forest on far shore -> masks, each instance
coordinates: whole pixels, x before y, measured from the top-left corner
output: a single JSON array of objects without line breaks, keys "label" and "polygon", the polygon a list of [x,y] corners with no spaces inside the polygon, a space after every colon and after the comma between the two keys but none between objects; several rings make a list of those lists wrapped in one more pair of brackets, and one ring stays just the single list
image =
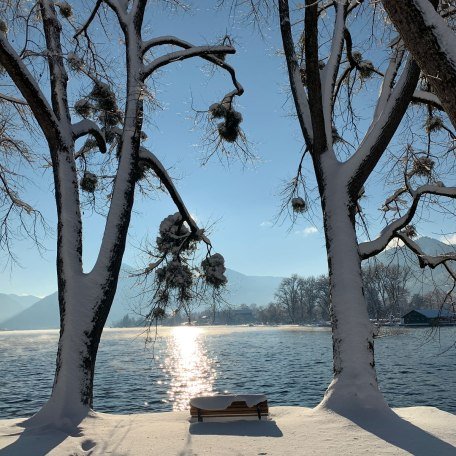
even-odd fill
[{"label": "forest on far shore", "polygon": [[[190,321],[199,325],[210,324],[235,325],[242,324],[326,324],[330,319],[329,277],[325,275],[304,277],[295,274],[290,277],[284,278],[277,289],[273,301],[265,306],[244,303],[236,306],[229,304],[229,296],[226,297],[226,301],[215,308],[202,308],[196,303],[188,308],[191,313],[175,312],[151,323],[166,325],[178,325]],[[453,304],[447,293],[438,289],[424,293],[410,292],[410,282],[413,278],[413,271],[408,265],[387,265],[376,263],[363,268],[364,293],[367,301],[369,317],[374,320],[397,320],[412,309],[440,309]],[[128,314],[115,323],[113,327],[132,327],[148,325],[151,321],[140,315]]]}]

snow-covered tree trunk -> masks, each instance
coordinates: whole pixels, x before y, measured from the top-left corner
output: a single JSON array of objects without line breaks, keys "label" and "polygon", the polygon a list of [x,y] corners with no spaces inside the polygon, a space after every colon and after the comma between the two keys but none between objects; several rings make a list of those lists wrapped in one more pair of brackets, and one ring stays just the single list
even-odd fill
[{"label": "snow-covered tree trunk", "polygon": [[354,410],[374,408],[379,409],[388,407],[378,389],[375,369],[373,331],[368,315],[362,280],[361,264],[355,227],[355,204],[349,196],[346,185],[335,180],[327,179],[325,195],[322,200],[330,285],[332,337],[333,341],[333,371],[334,377],[319,407],[346,413]]},{"label": "snow-covered tree trunk", "polygon": [[[73,186],[74,179],[68,179],[70,175],[76,177],[72,155],[68,154],[69,159],[54,167],[55,173],[56,188],[62,188],[62,194],[56,193],[59,210],[57,266],[59,294],[60,322],[60,332],[54,384],[51,397],[43,409],[29,421],[32,423],[60,425],[61,420],[74,424],[90,410],[93,400],[93,382],[97,352],[102,332],[114,299],[129,226],[134,197],[135,177],[135,166],[140,144],[140,135],[142,126],[143,110],[140,98],[140,62],[133,57],[139,54],[137,50],[128,54],[127,69],[129,82],[127,91],[129,102],[127,103],[124,130],[120,143],[121,157],[112,199],[115,203],[111,204],[98,259],[92,271],[86,274],[82,272],[82,252],[78,189]],[[65,192],[72,193],[64,197]],[[66,201],[59,205],[60,200]],[[71,212],[72,205],[75,211]]]},{"label": "snow-covered tree trunk", "polygon": [[[39,426],[75,427],[91,408],[93,400],[93,383],[98,346],[115,294],[129,227],[140,162],[153,172],[170,194],[180,213],[181,219],[189,225],[189,234],[210,244],[191,217],[166,170],[156,156],[141,146],[142,129],[144,112],[143,107],[147,78],[160,68],[171,63],[195,57],[200,57],[227,71],[235,87],[222,100],[231,110],[234,97],[243,94],[243,88],[237,81],[235,71],[225,60],[225,56],[236,51],[231,45],[195,46],[170,34],[143,42],[142,27],[147,1],[126,2],[118,0],[103,0],[97,1],[87,20],[72,38],[78,50],[85,39],[90,50],[86,55],[92,55],[96,46],[90,40],[88,30],[92,22],[98,19],[98,10],[104,6],[113,12],[118,27],[124,35],[126,72],[125,109],[119,110],[114,92],[96,71],[90,73],[90,66],[77,56],[62,49],[62,23],[55,8],[65,9],[64,17],[73,16],[70,4],[39,0],[41,29],[38,33],[34,45],[41,44],[49,75],[49,100],[22,57],[26,52],[17,53],[9,40],[6,24],[0,28],[0,64],[6,71],[23,98],[20,102],[28,106],[41,129],[48,144],[52,165],[58,221],[57,258],[57,269],[60,318],[60,334],[53,391],[48,402],[28,423]],[[85,153],[75,152],[76,139],[91,135],[92,153],[107,153],[107,143],[116,145],[118,162],[109,196],[110,203],[101,245],[95,265],[91,271],[83,272],[82,249],[82,225],[79,192],[84,189],[83,179],[79,182],[76,159],[86,161]],[[68,98],[66,65],[72,62],[88,76],[93,87],[92,92],[73,106],[74,112],[84,119],[76,123],[72,122]],[[165,52],[155,59],[146,55],[150,50],[164,46],[178,47],[179,51]],[[76,110],[79,102],[89,107],[89,113]],[[72,18],[70,30],[74,33],[74,24]],[[108,141],[108,134],[117,139]],[[237,135],[240,121],[236,123]]]},{"label": "snow-covered tree trunk", "polygon": [[[358,242],[355,221],[360,209],[359,200],[364,190],[364,185],[384,154],[416,92],[420,69],[411,58],[407,58],[399,38],[393,42],[387,67],[379,72],[371,61],[364,60],[361,52],[355,51],[349,28],[354,25],[347,19],[353,12],[355,18],[362,2],[343,0],[325,3],[306,0],[305,8],[297,7],[304,14],[304,31],[299,33],[299,45],[295,43],[291,24],[303,24],[302,18],[290,18],[289,0],[279,0],[278,5],[283,47],[288,69],[291,90],[306,149],[291,186],[292,194],[296,196],[303,180],[301,168],[305,153],[310,153],[318,186],[324,224],[330,281],[331,319],[333,335],[333,365],[334,377],[319,407],[334,410],[343,414],[353,416],[372,411],[389,413],[389,409],[378,387],[375,371],[373,329],[369,320],[362,282],[361,261],[385,249],[389,241],[399,233],[413,217],[420,197],[428,193],[450,197],[455,191],[435,184],[414,189],[410,185],[401,193],[408,192],[413,199],[410,211],[387,226],[378,240],[362,244]],[[383,79],[370,126],[358,144],[344,161],[338,147],[348,144],[336,129],[336,106],[343,111],[352,109],[352,88],[361,74],[361,88],[372,74],[378,74]],[[341,87],[347,82],[348,99],[340,100]],[[416,94],[421,100],[434,100],[428,92]],[[319,42],[324,30],[329,30],[322,42],[322,53]],[[319,23],[324,20],[326,25],[319,27]],[[340,102],[347,103],[341,109]],[[333,11],[327,16],[328,8]]]}]

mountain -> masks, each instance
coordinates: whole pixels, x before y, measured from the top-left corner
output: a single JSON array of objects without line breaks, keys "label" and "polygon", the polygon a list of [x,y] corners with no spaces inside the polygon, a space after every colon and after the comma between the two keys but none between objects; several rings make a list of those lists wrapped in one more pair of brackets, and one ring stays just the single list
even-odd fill
[{"label": "mountain", "polygon": [[[420,269],[416,255],[404,246],[389,248],[376,256],[377,260],[385,265],[392,264],[397,264],[401,266],[407,266],[411,268],[411,278],[409,282],[409,289],[412,295],[413,293],[424,294],[434,290],[436,286],[445,290],[451,282],[447,272],[443,266],[439,266],[432,270],[428,268]],[[421,237],[415,241],[426,254],[434,256],[441,254],[456,252],[456,245],[448,244],[442,242],[436,239],[428,237]]]},{"label": "mountain", "polygon": [[8,294],[7,296],[11,297],[22,305],[26,307],[26,308],[29,307],[42,298],[32,295],[26,295]]},{"label": "mountain", "polygon": [[59,326],[58,299],[57,292],[56,292],[38,301],[30,307],[9,319],[0,323],[0,328],[5,329],[13,330],[20,329],[47,329],[58,328]]},{"label": "mountain", "polygon": [[256,304],[260,306],[266,305],[272,301],[275,293],[283,277],[263,276],[249,276],[227,268],[226,275],[228,279],[227,290],[225,298],[229,303],[235,306],[242,304]]},{"label": "mountain", "polygon": [[18,314],[28,308],[40,299],[40,298],[31,295],[27,295],[23,296],[12,294],[6,294],[0,293],[0,322],[8,319]]},{"label": "mountain", "polygon": [[[235,306],[242,304],[250,304],[265,305],[273,299],[276,290],[282,279],[278,277],[248,276],[227,268],[228,285],[225,299],[231,304]],[[27,309],[0,323],[0,329],[50,329],[59,327],[58,296],[56,292],[40,300]],[[141,287],[130,274],[133,270],[129,265],[123,265],[116,294],[108,319],[108,325],[118,321],[128,313],[133,316],[136,308],[147,303],[148,294],[143,294]]]}]

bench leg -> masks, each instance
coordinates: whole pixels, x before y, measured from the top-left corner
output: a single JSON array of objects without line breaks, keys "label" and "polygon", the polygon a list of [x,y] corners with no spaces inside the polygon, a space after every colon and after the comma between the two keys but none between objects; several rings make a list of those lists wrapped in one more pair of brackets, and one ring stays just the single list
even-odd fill
[{"label": "bench leg", "polygon": [[257,405],[256,409],[257,408],[258,419],[261,420],[261,411],[259,406]]},{"label": "bench leg", "polygon": [[198,422],[203,422],[202,415],[201,416],[201,411],[199,408],[198,411]]}]

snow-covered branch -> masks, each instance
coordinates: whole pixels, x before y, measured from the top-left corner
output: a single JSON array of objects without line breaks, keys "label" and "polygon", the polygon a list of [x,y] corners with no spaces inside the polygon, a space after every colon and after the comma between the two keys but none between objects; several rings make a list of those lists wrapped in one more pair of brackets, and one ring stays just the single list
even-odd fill
[{"label": "snow-covered branch", "polygon": [[349,14],[351,12],[358,7],[363,3],[364,3],[364,0],[351,0],[349,4],[348,8],[347,10]]},{"label": "snow-covered branch", "polygon": [[[229,98],[229,103],[235,94],[239,96],[243,94],[244,90],[241,84],[238,82],[234,68],[216,55],[212,53],[203,53],[195,55],[216,65],[230,74],[234,86],[236,90],[228,94],[225,98]],[[167,35],[154,38],[143,43],[142,48],[142,53],[143,57],[147,51],[156,46],[167,45],[173,45],[184,49],[185,50],[189,51],[198,47],[186,41],[171,35]],[[228,45],[230,49],[230,53],[234,53],[235,49]],[[152,65],[154,61],[149,64]],[[200,47],[204,49],[204,46]],[[166,55],[162,57],[161,58],[166,57]],[[207,47],[211,48],[211,46]]]},{"label": "snow-covered branch", "polygon": [[413,102],[418,103],[425,104],[433,107],[439,110],[443,111],[444,109],[440,100],[435,94],[424,90],[416,90],[413,94],[412,100]]},{"label": "snow-covered branch", "polygon": [[393,23],[401,34],[405,44],[420,66],[428,81],[435,90],[452,123],[456,128],[456,91],[449,88],[456,86],[456,35],[446,22],[435,9],[439,2],[431,2],[427,0],[411,0],[405,2],[401,0],[382,0],[383,5]]},{"label": "snow-covered branch", "polygon": [[52,105],[54,112],[61,123],[67,127],[70,123],[70,117],[67,99],[67,86],[68,78],[64,64],[63,55],[60,36],[62,27],[58,20],[54,4],[48,0],[40,0],[40,10],[43,21],[43,29],[46,40],[47,52],[47,57],[50,75],[50,88]]},{"label": "snow-covered branch", "polygon": [[[405,246],[409,248],[411,251],[417,255],[420,267],[423,268],[428,267],[433,269],[440,265],[444,264],[451,261],[456,261],[456,252],[454,252],[438,255],[429,255],[425,253],[417,243],[403,232],[399,231],[395,236],[403,242]],[[447,270],[456,280],[456,276],[453,271],[447,269]]]},{"label": "snow-covered branch", "polygon": [[[392,222],[382,230],[378,238],[368,242],[359,243],[359,252],[361,259],[365,260],[383,251],[394,237],[397,237],[399,231],[412,221],[417,209],[420,199],[425,195],[433,195],[452,198],[456,198],[456,187],[445,187],[441,185],[433,184],[427,184],[419,187],[415,190],[410,190],[412,201],[411,206],[405,214]],[[391,197],[386,202],[391,202]],[[405,192],[400,191],[400,195]],[[398,192],[396,196],[400,196]]]},{"label": "snow-covered branch", "polygon": [[[147,6],[148,0],[134,0],[131,8],[131,12],[130,13],[132,17],[135,24],[142,24],[146,6]],[[125,4],[125,8],[127,11],[128,5],[128,0],[123,0]]]},{"label": "snow-covered branch", "polygon": [[192,48],[193,45],[175,36],[171,35],[162,36],[156,37],[147,41],[143,43],[142,50],[143,56],[147,52],[154,47],[166,45],[172,45],[180,47],[186,49]]},{"label": "snow-covered branch", "polygon": [[21,99],[4,94],[0,93],[0,100],[3,100],[10,103],[15,104],[26,106],[28,106],[28,103],[25,101]]},{"label": "snow-covered branch", "polygon": [[309,148],[312,146],[313,136],[312,121],[311,119],[309,103],[306,92],[302,83],[300,67],[296,53],[295,46],[292,34],[288,1],[286,0],[280,0],[279,6],[280,27],[289,76],[292,94],[294,99],[298,118],[306,143]]},{"label": "snow-covered branch", "polygon": [[128,23],[127,10],[127,5],[121,0],[103,0],[103,2],[107,4],[117,16],[119,23],[124,30],[126,29],[127,21]]},{"label": "snow-covered branch", "polygon": [[105,153],[107,149],[106,148],[106,143],[104,134],[101,130],[96,123],[88,119],[84,119],[79,122],[72,125],[72,131],[74,140],[89,134],[93,136],[97,142],[100,152]]},{"label": "snow-covered branch", "polygon": [[145,78],[149,77],[154,71],[168,64],[194,57],[213,57],[215,61],[219,60],[223,63],[223,59],[217,59],[217,56],[223,56],[227,54],[233,54],[237,51],[231,46],[227,46],[224,45],[220,46],[193,46],[190,48],[166,54],[155,59],[144,67],[144,74]]},{"label": "snow-covered branch", "polygon": [[330,55],[326,65],[322,72],[321,81],[322,79],[322,95],[323,113],[325,120],[325,124],[326,138],[328,143],[332,143],[332,111],[334,95],[334,90],[339,69],[343,49],[345,22],[347,6],[347,0],[343,0],[335,3],[336,11],[336,15],[332,40]]},{"label": "snow-covered branch", "polygon": [[385,109],[387,103],[391,96],[392,92],[394,88],[394,84],[400,68],[404,59],[405,51],[398,41],[395,47],[393,54],[390,59],[389,64],[386,71],[384,75],[380,92],[376,105],[376,107],[373,118],[373,122],[377,120]]},{"label": "snow-covered branch", "polygon": [[180,213],[182,217],[188,224],[192,232],[195,233],[199,231],[199,229],[196,223],[191,216],[182,199],[171,178],[159,159],[150,151],[144,147],[140,147],[139,152],[139,158],[147,162],[151,167],[155,174],[160,180],[167,190]]},{"label": "snow-covered branch", "polygon": [[[375,112],[374,119],[367,132],[357,151],[344,165],[345,171],[349,185],[349,190],[352,195],[357,195],[383,154],[396,131],[409,105],[418,82],[420,71],[418,66],[410,57],[401,75],[389,94],[384,96],[384,91],[389,92],[390,89],[385,87],[382,91],[378,101],[382,105],[382,109]],[[385,78],[388,83],[389,73],[394,73],[394,65],[391,70],[388,68]]]},{"label": "snow-covered branch", "polygon": [[[306,0],[304,21],[305,25],[304,34],[305,64],[307,84],[307,89],[313,135],[313,143],[310,148],[312,155],[317,156],[327,151],[325,120],[323,109],[319,54],[319,46],[318,37],[319,33],[318,26],[318,3],[311,0]],[[286,8],[288,14],[288,1],[285,0]]]}]

